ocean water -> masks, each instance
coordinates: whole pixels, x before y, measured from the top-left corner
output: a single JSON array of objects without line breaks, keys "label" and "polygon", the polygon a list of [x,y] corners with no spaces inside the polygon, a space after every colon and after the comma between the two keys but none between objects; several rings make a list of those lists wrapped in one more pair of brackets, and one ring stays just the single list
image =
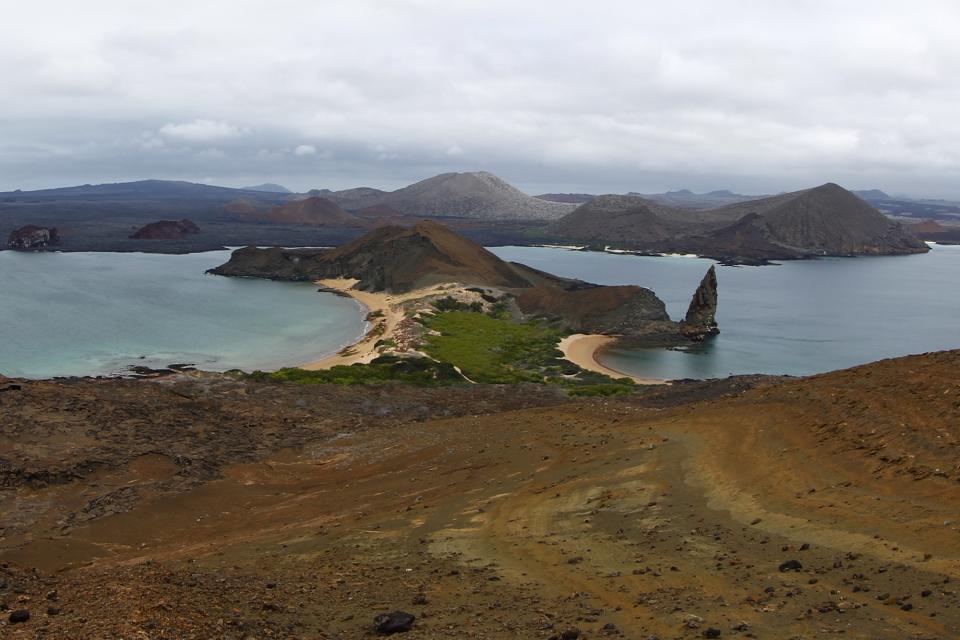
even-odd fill
[{"label": "ocean water", "polygon": [[[601,362],[617,370],[648,378],[705,378],[747,373],[804,375],[839,369],[884,358],[960,347],[960,246],[935,246],[925,255],[825,259],[785,262],[777,266],[751,267],[717,267],[719,302],[717,318],[722,333],[701,348],[685,351],[660,349],[608,350],[598,355]],[[605,284],[637,284],[653,289],[665,302],[672,318],[682,319],[691,296],[712,261],[693,257],[647,257],[530,247],[502,247],[491,250],[499,256],[559,275]]]},{"label": "ocean water", "polygon": [[23,253],[0,251],[0,374],[35,378],[69,375],[115,374],[134,364],[157,367],[175,363],[193,363],[206,370],[270,369],[317,360],[354,341],[363,332],[365,311],[356,301],[317,291],[317,286],[305,283],[286,283],[206,275],[203,271],[227,261],[229,251],[176,255],[132,253]]}]

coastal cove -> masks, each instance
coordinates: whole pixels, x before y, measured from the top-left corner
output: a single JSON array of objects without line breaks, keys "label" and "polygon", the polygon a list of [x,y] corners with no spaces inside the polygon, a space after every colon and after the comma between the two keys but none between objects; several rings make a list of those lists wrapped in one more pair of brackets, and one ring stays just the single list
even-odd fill
[{"label": "coastal cove", "polygon": [[[960,246],[932,245],[930,253],[918,255],[801,260],[760,267],[717,267],[719,286],[718,321],[721,333],[703,345],[686,351],[659,349],[626,350],[607,345],[595,355],[600,364],[635,377],[659,379],[708,378],[751,373],[810,375],[885,358],[960,347],[960,298],[955,294],[960,277]],[[665,303],[672,318],[682,318],[691,292],[712,260],[686,256],[655,257],[538,247],[500,247],[491,249],[497,256],[562,276],[603,284],[638,284],[653,289]]]},{"label": "coastal cove", "polygon": [[314,362],[355,341],[364,332],[366,310],[355,300],[317,291],[316,285],[209,276],[204,271],[228,259],[229,250],[177,255],[137,253],[28,253],[0,251],[0,327],[0,373],[10,376],[37,378],[56,376],[119,374],[133,366],[161,367],[185,362],[210,371],[268,369]]},{"label": "coastal cove", "polygon": [[[228,260],[228,251],[176,255],[129,253],[32,253],[0,252],[0,268],[6,276],[0,284],[0,318],[6,331],[0,345],[0,373],[24,377],[117,374],[134,365],[160,367],[188,362],[208,371],[269,369],[316,364],[357,340],[364,329],[366,310],[354,299],[319,293],[315,284],[210,276],[203,272]],[[956,317],[960,317],[960,300],[954,293],[960,274],[960,246],[937,246],[924,255],[791,261],[767,267],[718,267],[720,336],[688,351],[660,349],[623,350],[607,344],[596,355],[600,364],[638,379],[710,378],[745,373],[808,375],[883,358],[957,347]],[[495,247],[490,250],[499,257],[563,276],[607,285],[636,284],[653,289],[665,302],[672,318],[682,318],[693,290],[712,261],[693,257],[654,257],[536,247]],[[348,361],[369,361],[361,352]]]}]

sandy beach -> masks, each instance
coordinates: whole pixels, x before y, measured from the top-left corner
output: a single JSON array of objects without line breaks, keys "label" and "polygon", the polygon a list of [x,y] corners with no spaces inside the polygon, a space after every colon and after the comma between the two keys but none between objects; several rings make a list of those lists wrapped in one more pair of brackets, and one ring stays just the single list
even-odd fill
[{"label": "sandy beach", "polygon": [[615,378],[628,378],[639,384],[670,384],[667,380],[637,377],[616,370],[604,365],[597,360],[596,355],[602,347],[615,341],[614,337],[604,335],[586,334],[573,334],[560,341],[558,347],[563,353],[565,358],[583,369],[603,374]]},{"label": "sandy beach", "polygon": [[316,281],[318,285],[347,294],[365,307],[370,318],[366,334],[358,341],[344,348],[337,353],[319,360],[301,366],[301,368],[312,370],[327,369],[338,365],[367,364],[380,355],[375,345],[382,340],[394,340],[400,323],[405,317],[405,311],[399,306],[403,303],[418,299],[452,287],[449,285],[438,285],[401,294],[389,294],[377,292],[369,292],[353,288],[360,281],[353,279],[327,279]]},{"label": "sandy beach", "polygon": [[328,279],[315,282],[320,286],[347,294],[366,308],[369,325],[365,334],[360,340],[336,353],[317,361],[302,365],[303,369],[314,370],[327,369],[337,365],[350,365],[358,363],[368,363],[378,356],[375,344],[382,339],[389,339],[403,316],[402,312],[393,309],[395,295],[368,292],[352,288],[359,282],[354,279]]}]

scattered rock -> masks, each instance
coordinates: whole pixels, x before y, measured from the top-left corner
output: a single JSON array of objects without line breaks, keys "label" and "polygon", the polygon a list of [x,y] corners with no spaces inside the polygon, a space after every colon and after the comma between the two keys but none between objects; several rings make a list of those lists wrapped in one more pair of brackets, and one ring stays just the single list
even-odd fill
[{"label": "scattered rock", "polygon": [[10,624],[14,624],[23,623],[27,622],[30,618],[30,613],[27,609],[14,610],[10,615],[8,619]]},{"label": "scattered rock", "polygon": [[415,615],[400,611],[377,615],[374,619],[374,623],[376,631],[383,634],[391,634],[401,632],[406,632],[410,630],[415,620]]},{"label": "scattered rock", "polygon": [[800,571],[803,567],[801,563],[794,559],[792,559],[779,564],[779,572],[796,571]]}]

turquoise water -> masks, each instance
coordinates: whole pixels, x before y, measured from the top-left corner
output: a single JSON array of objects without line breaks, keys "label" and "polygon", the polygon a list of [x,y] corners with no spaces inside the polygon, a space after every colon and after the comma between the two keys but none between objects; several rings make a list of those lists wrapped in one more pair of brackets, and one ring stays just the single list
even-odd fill
[{"label": "turquoise water", "polygon": [[[960,246],[937,246],[929,254],[910,256],[839,258],[786,262],[774,267],[717,267],[719,292],[718,322],[722,333],[701,349],[687,352],[661,349],[610,350],[599,355],[605,365],[636,376],[662,378],[704,378],[749,373],[805,375],[843,368],[884,358],[960,347]],[[712,260],[684,257],[645,257],[527,247],[505,247],[492,250],[502,258],[517,261],[555,274],[605,284],[638,284],[653,289],[666,303],[672,318],[681,319],[692,294]]]},{"label": "turquoise water", "polygon": [[120,372],[130,365],[163,366],[174,363],[193,363],[206,370],[274,368],[316,360],[354,341],[363,329],[365,311],[353,300],[317,292],[316,286],[305,283],[284,283],[206,275],[203,271],[227,261],[229,251],[176,255],[101,253],[22,253],[2,251],[0,261],[0,374],[22,377],[110,374]]},{"label": "turquoise water", "polygon": [[[162,366],[189,362],[208,370],[275,368],[313,361],[353,341],[363,330],[363,310],[352,300],[316,292],[315,285],[217,277],[203,271],[228,259],[227,251],[182,255],[95,253],[20,253],[0,251],[0,373],[11,376],[40,377],[118,373],[131,365]],[[753,372],[803,375],[837,369],[884,358],[960,346],[960,247],[937,246],[927,255],[787,262],[771,267],[718,267],[720,335],[701,349],[687,352],[666,350],[612,350],[600,355],[606,365],[638,376],[664,378],[701,378]],[[698,282],[712,261],[686,257],[642,257],[530,247],[500,247],[492,250],[500,256],[560,275],[606,284],[639,284],[652,288],[665,302],[672,317],[680,319]]]}]

